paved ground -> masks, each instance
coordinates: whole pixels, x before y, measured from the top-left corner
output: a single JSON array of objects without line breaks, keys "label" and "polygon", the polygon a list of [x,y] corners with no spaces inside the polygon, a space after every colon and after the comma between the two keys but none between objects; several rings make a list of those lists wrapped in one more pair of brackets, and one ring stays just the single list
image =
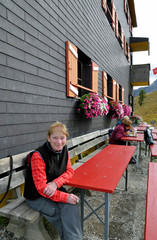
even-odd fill
[{"label": "paved ground", "polygon": [[[127,193],[124,189],[124,179],[122,178],[115,192],[111,195],[110,202],[110,221],[109,240],[144,240],[145,211],[146,200],[147,182],[147,177],[149,157],[144,155],[144,151],[142,151],[142,156],[140,157],[138,169],[135,165],[129,165],[128,170],[129,176],[128,189]],[[95,216],[91,216],[85,223],[84,230],[84,236],[83,240],[104,240],[104,227]],[[97,206],[98,203],[101,203],[104,194],[96,192],[90,192],[92,196],[86,196],[89,202]],[[17,240],[17,239],[10,233],[0,226],[0,240]],[[99,212],[103,219],[104,214],[103,209],[100,209]],[[24,239],[23,237],[18,240]],[[87,206],[86,208],[87,212],[88,210]],[[55,240],[57,238],[51,238]]]}]

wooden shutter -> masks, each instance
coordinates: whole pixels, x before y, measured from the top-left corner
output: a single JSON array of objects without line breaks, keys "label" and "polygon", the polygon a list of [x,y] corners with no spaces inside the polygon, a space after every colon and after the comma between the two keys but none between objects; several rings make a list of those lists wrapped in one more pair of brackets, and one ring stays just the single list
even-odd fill
[{"label": "wooden shutter", "polygon": [[127,50],[128,58],[129,63],[130,61],[130,48],[128,44],[128,52]]},{"label": "wooden shutter", "polygon": [[112,80],[112,96],[113,100],[116,100],[116,82],[113,78]]},{"label": "wooden shutter", "polygon": [[122,86],[122,94],[121,92],[122,96],[122,100],[121,98],[123,104],[124,102],[124,88]]},{"label": "wooden shutter", "polygon": [[74,97],[78,96],[78,88],[75,86],[78,82],[77,77],[78,79],[78,69],[77,65],[78,59],[77,47],[68,41],[66,41],[66,65],[67,83],[67,96],[70,97]]},{"label": "wooden shutter", "polygon": [[127,13],[127,0],[124,0],[124,12]]},{"label": "wooden shutter", "polygon": [[92,63],[92,90],[97,93],[98,93],[98,72],[99,68],[98,65],[93,62]]},{"label": "wooden shutter", "polygon": [[131,34],[132,32],[132,21],[130,15],[129,17],[129,30]]},{"label": "wooden shutter", "polygon": [[120,84],[116,83],[116,100],[119,101],[119,85]]},{"label": "wooden shutter", "polygon": [[123,50],[124,44],[124,38],[123,33],[123,29],[121,27],[121,46]]},{"label": "wooden shutter", "polygon": [[127,13],[127,21],[129,25],[129,21],[130,15],[129,8],[128,6]]},{"label": "wooden shutter", "polygon": [[103,98],[108,96],[106,95],[108,94],[107,91],[107,73],[104,71],[102,71],[102,76],[103,90]]},{"label": "wooden shutter", "polygon": [[126,37],[124,35],[124,54],[127,55],[126,42]]},{"label": "wooden shutter", "polygon": [[118,27],[118,17],[116,11],[115,14],[115,34],[118,39],[119,34]]},{"label": "wooden shutter", "polygon": [[106,14],[107,12],[107,0],[102,0],[102,6],[105,12]]},{"label": "wooden shutter", "polygon": [[115,32],[115,7],[113,1],[112,2],[112,27]]}]

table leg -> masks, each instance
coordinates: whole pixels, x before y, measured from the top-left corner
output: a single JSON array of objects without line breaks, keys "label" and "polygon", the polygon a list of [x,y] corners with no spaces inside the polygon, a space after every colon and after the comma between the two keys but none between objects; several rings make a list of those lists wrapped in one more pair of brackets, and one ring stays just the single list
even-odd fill
[{"label": "table leg", "polygon": [[139,156],[139,142],[137,142],[137,153],[136,162],[136,166],[138,166]]},{"label": "table leg", "polygon": [[103,239],[108,240],[109,234],[109,203],[110,205],[109,200],[109,193],[105,193],[105,238]]},{"label": "table leg", "polygon": [[83,230],[84,216],[84,200],[85,190],[83,189],[81,189],[81,197],[80,195],[81,201],[81,223],[82,233],[83,235]]},{"label": "table leg", "polygon": [[142,143],[140,141],[140,147],[139,152],[140,150],[139,154],[141,157],[141,145]]}]

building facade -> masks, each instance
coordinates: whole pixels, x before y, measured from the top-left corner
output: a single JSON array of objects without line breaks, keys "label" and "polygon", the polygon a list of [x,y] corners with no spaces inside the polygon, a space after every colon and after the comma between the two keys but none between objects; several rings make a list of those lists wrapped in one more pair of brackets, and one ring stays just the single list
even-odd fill
[{"label": "building facade", "polygon": [[132,86],[130,82],[130,68],[132,60],[132,55],[130,51],[130,37],[132,37],[132,28],[137,26],[133,0],[44,0],[0,0],[0,150],[0,157],[5,157],[9,154],[15,154],[36,148],[45,141],[49,125],[58,120],[66,124],[69,131],[70,137],[78,136],[83,134],[113,126],[116,122],[107,116],[88,119],[81,119],[77,114],[77,108],[80,97],[86,92],[95,91],[102,97],[106,96],[108,100],[113,99],[129,105],[129,96],[132,95]]}]

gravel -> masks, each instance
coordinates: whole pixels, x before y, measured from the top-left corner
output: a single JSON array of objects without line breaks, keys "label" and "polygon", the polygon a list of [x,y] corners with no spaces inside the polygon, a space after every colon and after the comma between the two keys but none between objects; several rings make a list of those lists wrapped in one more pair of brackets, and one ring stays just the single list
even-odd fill
[{"label": "gravel", "polygon": [[[139,164],[137,168],[135,164],[129,164],[128,169],[128,191],[124,191],[125,185],[125,181],[122,177],[114,193],[115,194],[110,195],[109,235],[109,240],[144,240],[145,214],[146,201],[147,183],[147,178],[149,157],[145,155],[143,150],[142,155],[139,160]],[[94,215],[85,221],[84,226],[84,235],[83,240],[104,240],[104,228],[103,224],[99,221],[95,215]],[[102,202],[102,198],[104,198],[104,194],[97,192],[91,191],[86,195],[86,199],[91,205],[96,207]],[[25,240],[25,238],[17,238],[11,233],[6,231],[5,227],[0,225],[0,240]],[[98,212],[102,219],[104,218],[104,208],[100,208]],[[50,225],[47,228],[53,240],[59,239],[57,237],[53,237],[53,233],[50,229]],[[88,207],[85,204],[85,211],[86,213],[90,211]]]}]

